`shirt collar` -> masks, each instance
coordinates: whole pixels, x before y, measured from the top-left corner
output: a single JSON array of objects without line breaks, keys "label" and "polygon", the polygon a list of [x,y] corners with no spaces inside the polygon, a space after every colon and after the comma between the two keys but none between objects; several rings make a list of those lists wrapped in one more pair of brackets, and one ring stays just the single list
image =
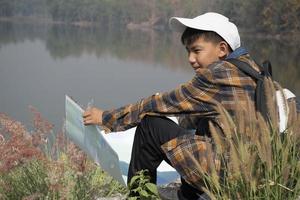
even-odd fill
[{"label": "shirt collar", "polygon": [[237,58],[242,55],[248,54],[248,52],[245,48],[241,47],[240,47],[236,49],[227,56],[226,59],[235,58]]}]

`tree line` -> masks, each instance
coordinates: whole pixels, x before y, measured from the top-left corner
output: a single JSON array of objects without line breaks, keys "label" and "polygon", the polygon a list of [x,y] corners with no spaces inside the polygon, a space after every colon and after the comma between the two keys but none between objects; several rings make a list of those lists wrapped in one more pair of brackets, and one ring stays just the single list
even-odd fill
[{"label": "tree line", "polygon": [[225,1],[219,0],[219,6],[223,6],[223,12],[229,16],[232,16],[233,20],[237,22],[240,26],[259,31],[268,32],[276,32],[280,33],[293,32],[300,32],[300,0],[284,0],[286,1],[278,0],[253,0],[249,1],[227,0]]},{"label": "tree line", "polygon": [[41,16],[51,18],[55,21],[70,22],[77,22],[84,21],[113,26],[121,25],[125,25],[129,23],[139,23],[147,21],[157,21],[166,27],[168,18],[172,16],[178,16],[193,17],[207,11],[214,11],[219,12],[231,18],[240,27],[256,31],[271,32],[300,32],[300,0],[254,0],[250,1],[228,0],[159,0],[129,0],[125,1],[113,0],[0,0],[0,17],[23,16]]}]

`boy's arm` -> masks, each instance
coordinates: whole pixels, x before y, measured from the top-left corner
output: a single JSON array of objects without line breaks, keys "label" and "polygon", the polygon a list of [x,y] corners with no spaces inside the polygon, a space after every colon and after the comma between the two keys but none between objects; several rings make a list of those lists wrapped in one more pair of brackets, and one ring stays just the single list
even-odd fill
[{"label": "boy's arm", "polygon": [[160,94],[153,95],[140,101],[135,104],[130,104],[120,108],[102,112],[102,119],[99,125],[108,131],[124,131],[137,125],[145,115],[170,116],[186,115],[195,116],[203,116],[216,114],[212,106],[216,104],[216,102],[214,98],[218,92],[218,88],[211,80],[212,76],[210,72],[206,70],[207,73],[202,73],[205,75],[197,75],[190,81],[180,86],[173,91]]}]

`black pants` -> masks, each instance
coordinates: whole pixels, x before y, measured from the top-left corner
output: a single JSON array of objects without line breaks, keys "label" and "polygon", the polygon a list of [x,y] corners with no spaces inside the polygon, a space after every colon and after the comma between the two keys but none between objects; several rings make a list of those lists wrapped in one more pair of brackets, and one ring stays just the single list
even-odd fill
[{"label": "black pants", "polygon": [[[151,178],[151,182],[156,184],[157,174],[157,169],[161,162],[164,160],[171,165],[170,161],[168,159],[161,148],[161,145],[177,137],[188,133],[186,129],[184,129],[168,118],[164,117],[145,116],[137,127],[135,134],[131,157],[128,173],[128,183],[133,176],[139,171],[146,168],[149,172],[148,174]],[[189,185],[182,179],[181,193],[188,199],[197,199],[197,194],[202,193],[193,187]]]}]

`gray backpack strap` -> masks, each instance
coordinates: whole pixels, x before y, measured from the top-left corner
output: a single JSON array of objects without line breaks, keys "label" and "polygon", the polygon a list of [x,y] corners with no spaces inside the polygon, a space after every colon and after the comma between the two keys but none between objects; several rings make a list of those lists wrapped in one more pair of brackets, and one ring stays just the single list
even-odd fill
[{"label": "gray backpack strap", "polygon": [[251,77],[257,80],[263,80],[263,75],[262,75],[259,73],[249,65],[249,64],[238,59],[232,58],[228,59],[225,60],[233,64],[234,65],[240,70]]}]

